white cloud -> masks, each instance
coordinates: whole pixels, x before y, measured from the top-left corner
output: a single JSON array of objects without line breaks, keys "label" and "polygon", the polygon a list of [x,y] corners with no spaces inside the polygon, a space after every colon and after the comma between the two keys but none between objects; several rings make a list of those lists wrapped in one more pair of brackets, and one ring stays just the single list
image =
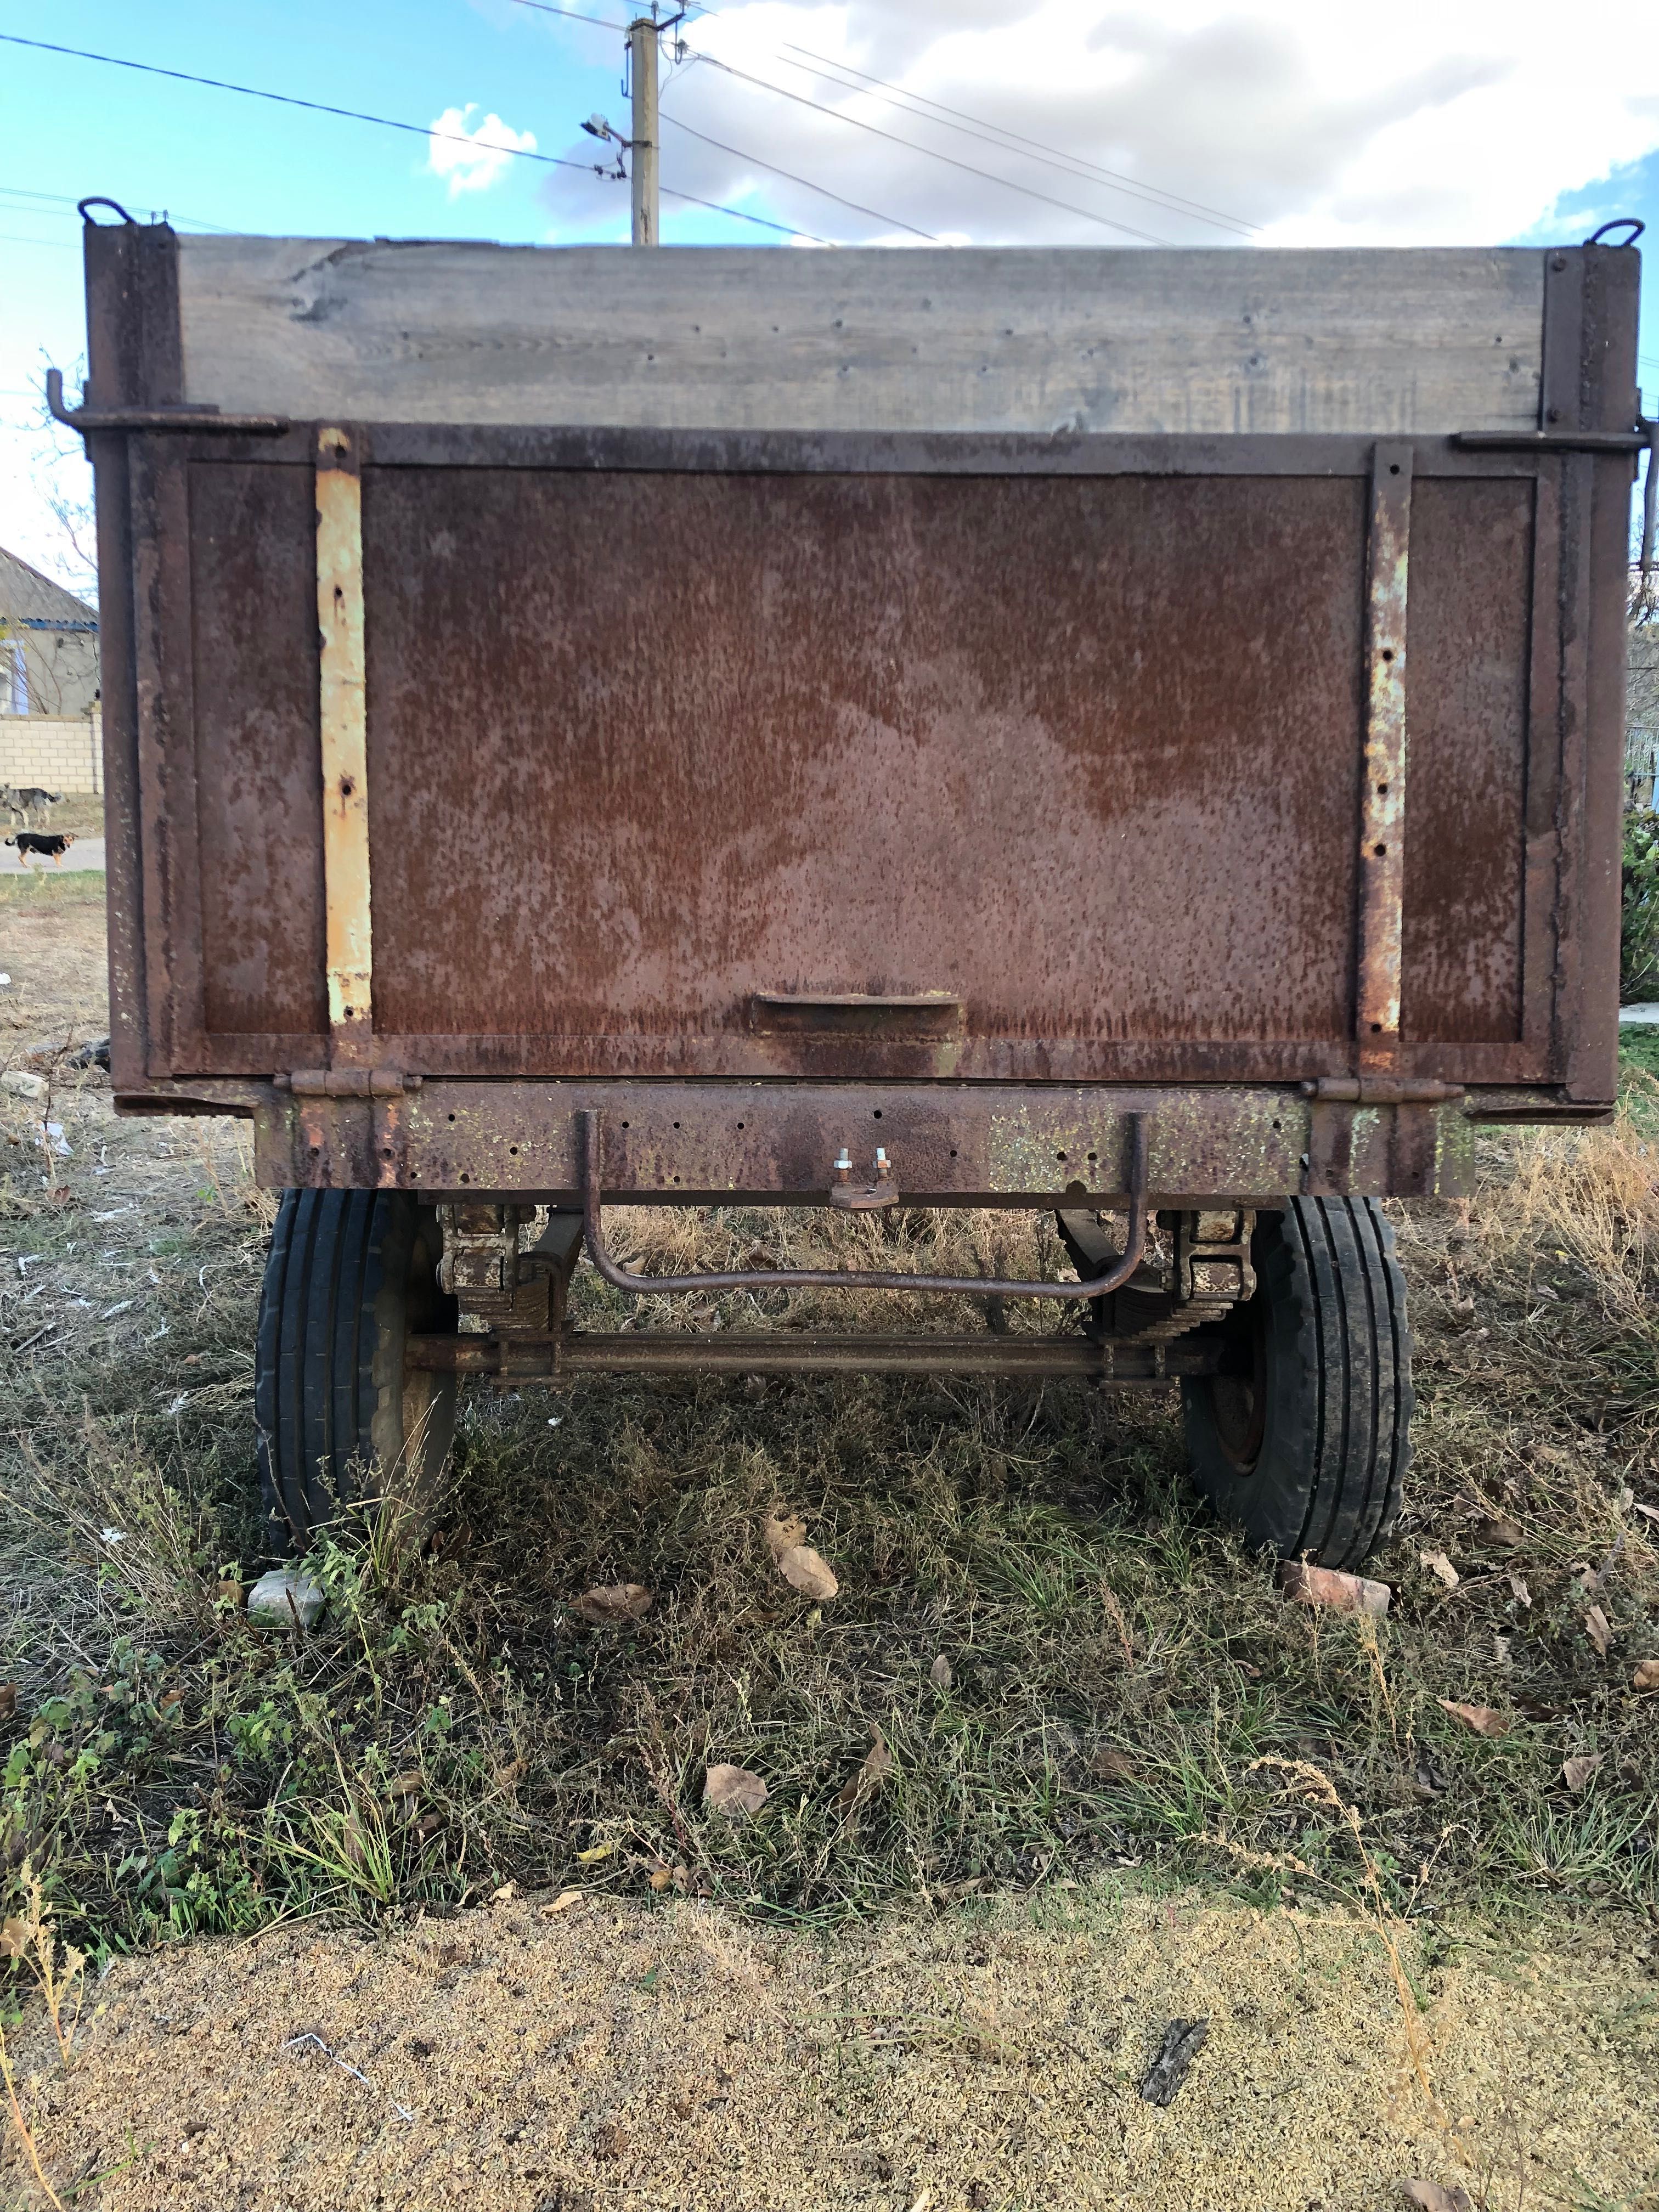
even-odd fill
[{"label": "white cloud", "polygon": [[474,102],[464,107],[447,107],[430,125],[428,167],[433,173],[446,180],[452,200],[463,192],[485,190],[496,182],[511,163],[514,153],[536,151],[538,143],[532,131],[516,132],[492,112],[473,129],[467,125],[477,107]]},{"label": "white cloud", "polygon": [[[721,153],[665,122],[662,181],[714,201],[742,201],[827,239],[899,241],[907,224],[939,237],[995,242],[1238,244],[1431,244],[1503,240],[1546,220],[1559,199],[1659,149],[1659,40],[1631,40],[1628,0],[1578,0],[1569,37],[1541,0],[1393,0],[1386,10],[1334,8],[1329,0],[732,0],[682,33],[702,56],[666,74],[663,111],[742,154]],[[544,188],[562,234],[573,234],[615,207],[605,189],[562,178]],[[906,94],[983,119],[962,127],[903,108]],[[877,212],[878,222],[775,173],[781,168]],[[1170,195],[1243,220],[1243,231],[1170,204]],[[1050,151],[1060,166],[1006,143],[1012,131]],[[900,96],[850,81],[849,70],[888,81]],[[1086,171],[1102,166],[1129,181],[1129,190]],[[767,81],[763,90],[712,64]]]}]

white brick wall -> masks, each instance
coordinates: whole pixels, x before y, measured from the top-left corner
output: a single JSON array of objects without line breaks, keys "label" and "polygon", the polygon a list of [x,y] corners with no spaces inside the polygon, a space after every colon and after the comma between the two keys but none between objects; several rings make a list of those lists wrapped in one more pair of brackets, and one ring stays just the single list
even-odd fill
[{"label": "white brick wall", "polygon": [[65,794],[101,793],[101,732],[100,717],[95,711],[92,715],[70,719],[49,717],[0,715],[0,784],[19,787],[38,786]]}]

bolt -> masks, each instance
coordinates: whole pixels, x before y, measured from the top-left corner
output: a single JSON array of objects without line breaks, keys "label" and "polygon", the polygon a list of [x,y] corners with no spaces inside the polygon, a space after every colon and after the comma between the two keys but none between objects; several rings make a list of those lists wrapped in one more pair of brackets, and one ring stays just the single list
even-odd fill
[{"label": "bolt", "polygon": [[875,1157],[875,1178],[878,1182],[887,1179],[890,1170],[887,1155],[883,1148],[878,1147]]},{"label": "bolt", "polygon": [[843,1184],[849,1181],[852,1167],[849,1151],[844,1146],[835,1164],[836,1173]]}]

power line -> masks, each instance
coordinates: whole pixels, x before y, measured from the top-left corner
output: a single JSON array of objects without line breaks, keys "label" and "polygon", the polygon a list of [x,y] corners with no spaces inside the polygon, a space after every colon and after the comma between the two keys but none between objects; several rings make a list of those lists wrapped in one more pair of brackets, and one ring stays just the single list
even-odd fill
[{"label": "power line", "polygon": [[[416,136],[464,144],[477,151],[478,141],[469,134],[442,131],[283,94],[184,72],[152,64],[0,33],[0,42],[77,58],[82,58],[172,80],[231,92],[340,118],[356,120]],[[605,173],[599,165],[554,157],[519,147],[489,146],[486,150],[550,166],[601,174]]]},{"label": "power line", "polygon": [[815,245],[833,247],[838,243],[805,232],[798,226],[780,223],[722,204],[714,203],[660,184],[659,189],[663,195],[768,229],[790,238],[800,237]]},{"label": "power line", "polygon": [[[444,131],[296,97],[127,59],[0,33],[0,42],[103,64],[210,88],[222,89],[343,119],[356,120],[432,140],[464,144],[477,150],[478,140],[466,134]],[[830,243],[797,228],[665,187],[668,196],[786,235],[807,237],[819,246]],[[535,163],[604,176],[612,173],[599,165],[548,155],[520,147],[490,146],[486,150]],[[535,5],[561,15],[575,15],[575,11],[549,8],[547,0],[520,0],[520,4]],[[596,17],[577,16],[608,28],[619,28]]]},{"label": "power line", "polygon": [[827,105],[757,77],[708,54],[699,54],[699,61],[730,76],[837,119],[849,125],[996,185],[1148,244],[1169,246],[1174,241],[1145,232],[1007,179],[908,139]]},{"label": "power line", "polygon": [[550,4],[550,0],[517,0],[517,3],[529,7],[537,11],[595,25],[625,35],[629,27],[627,23],[613,21],[568,8]]},{"label": "power line", "polygon": [[933,234],[853,202],[822,185],[785,171],[775,164],[720,142],[660,109],[659,118],[707,144],[740,161],[762,168],[874,221],[896,228],[935,244],[939,242]]},{"label": "power line", "polygon": [[[1102,180],[1127,194],[1176,212],[1194,216],[1251,234],[1261,226],[1130,178],[1063,150],[1048,147],[985,118],[974,116],[838,61],[822,57],[792,43],[785,47],[786,66],[803,66],[786,60],[787,53],[799,53],[816,67],[809,74],[828,75],[828,82],[843,82],[828,72],[839,71],[880,91],[888,104],[928,121],[945,120],[945,125],[1007,151],[1016,147],[1063,173]],[[984,129],[966,129],[969,125],[982,125]],[[927,108],[936,112],[932,116],[921,112]]]}]

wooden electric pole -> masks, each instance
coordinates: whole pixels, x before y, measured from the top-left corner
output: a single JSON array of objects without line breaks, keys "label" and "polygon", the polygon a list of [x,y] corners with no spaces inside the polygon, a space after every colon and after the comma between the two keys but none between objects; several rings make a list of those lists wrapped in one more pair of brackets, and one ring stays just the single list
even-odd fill
[{"label": "wooden electric pole", "polygon": [[635,246],[657,246],[659,243],[659,26],[653,18],[641,16],[631,22],[629,30],[632,104],[631,138],[632,243]]}]

